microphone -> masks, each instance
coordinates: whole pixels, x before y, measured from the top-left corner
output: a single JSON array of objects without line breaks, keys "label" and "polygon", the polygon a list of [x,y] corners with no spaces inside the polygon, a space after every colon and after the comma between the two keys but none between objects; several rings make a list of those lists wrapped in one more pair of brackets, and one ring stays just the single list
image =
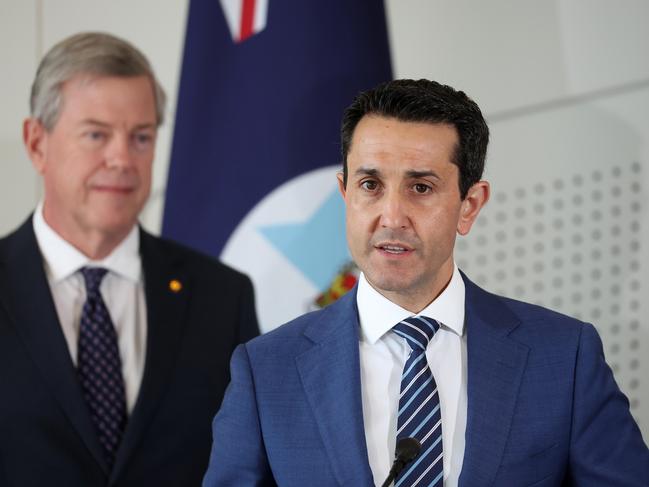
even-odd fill
[{"label": "microphone", "polygon": [[421,449],[421,444],[416,438],[406,437],[398,440],[396,446],[395,459],[389,473],[388,477],[382,485],[382,487],[388,487],[404,468],[409,463],[415,459],[419,454]]}]

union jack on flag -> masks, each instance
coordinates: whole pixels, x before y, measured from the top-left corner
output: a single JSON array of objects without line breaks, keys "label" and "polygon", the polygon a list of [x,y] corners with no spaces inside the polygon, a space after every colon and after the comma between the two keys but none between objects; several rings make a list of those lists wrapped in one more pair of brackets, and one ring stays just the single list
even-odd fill
[{"label": "union jack on flag", "polygon": [[220,0],[221,6],[234,42],[239,43],[260,32],[265,28],[267,20],[268,4],[269,0]]}]

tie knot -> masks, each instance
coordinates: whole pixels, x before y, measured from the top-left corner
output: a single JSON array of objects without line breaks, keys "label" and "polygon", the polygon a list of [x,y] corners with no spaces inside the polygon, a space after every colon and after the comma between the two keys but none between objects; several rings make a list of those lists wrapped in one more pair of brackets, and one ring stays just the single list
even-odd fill
[{"label": "tie knot", "polygon": [[434,319],[423,316],[414,316],[405,319],[393,327],[393,331],[404,338],[405,338],[412,350],[425,350],[429,342],[439,328],[439,323]]},{"label": "tie knot", "polygon": [[80,271],[84,277],[87,293],[89,294],[98,292],[101,283],[103,278],[108,271],[106,268],[98,267],[84,267],[80,269]]}]

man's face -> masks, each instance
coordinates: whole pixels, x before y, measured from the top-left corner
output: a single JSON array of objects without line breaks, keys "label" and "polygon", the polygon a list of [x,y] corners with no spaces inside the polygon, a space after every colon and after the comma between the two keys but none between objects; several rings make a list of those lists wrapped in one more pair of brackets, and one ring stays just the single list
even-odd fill
[{"label": "man's face", "polygon": [[453,250],[456,232],[466,235],[488,195],[488,183],[480,182],[472,187],[465,200],[461,200],[458,183],[459,171],[457,166],[451,162],[458,140],[456,129],[451,125],[407,122],[372,115],[363,117],[355,129],[347,159],[348,169],[347,188],[343,187],[341,174],[338,181],[346,204],[346,225],[348,242],[352,256],[373,287],[390,300],[413,312],[419,312],[437,296],[449,282],[453,270]]},{"label": "man's face", "polygon": [[74,244],[89,236],[100,236],[104,239],[121,241],[134,225],[150,191],[152,165],[157,127],[154,95],[151,81],[147,76],[129,77],[99,77],[77,76],[65,83],[62,89],[62,105],[58,120],[49,132],[36,119],[27,119],[24,129],[24,136],[29,154],[35,166],[44,179],[45,196],[44,203],[44,218],[57,232]]}]

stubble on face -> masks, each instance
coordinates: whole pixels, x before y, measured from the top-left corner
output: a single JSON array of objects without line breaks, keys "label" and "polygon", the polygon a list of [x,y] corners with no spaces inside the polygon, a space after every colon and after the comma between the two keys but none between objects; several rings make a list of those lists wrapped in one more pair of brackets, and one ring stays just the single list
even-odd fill
[{"label": "stubble on face", "polygon": [[353,257],[372,286],[392,301],[413,312],[418,312],[433,300],[448,284],[453,270],[453,250],[462,201],[459,194],[458,169],[451,161],[457,142],[457,132],[450,125],[404,122],[379,116],[365,116],[356,127],[348,157],[349,176],[346,189],[341,186],[346,205],[348,243]]}]

